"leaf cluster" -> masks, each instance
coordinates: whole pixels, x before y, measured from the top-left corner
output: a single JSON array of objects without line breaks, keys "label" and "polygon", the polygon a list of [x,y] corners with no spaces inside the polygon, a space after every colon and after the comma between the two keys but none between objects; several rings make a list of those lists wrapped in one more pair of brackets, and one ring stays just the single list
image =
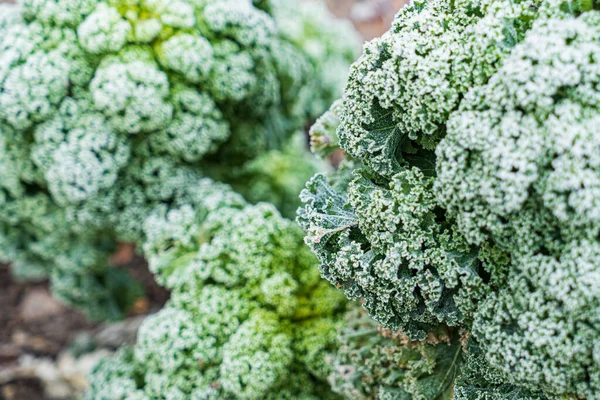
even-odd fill
[{"label": "leaf cluster", "polygon": [[[23,0],[19,6],[1,6],[0,10],[0,259],[12,263],[14,273],[25,280],[50,276],[56,296],[83,309],[94,319],[118,318],[128,306],[114,299],[127,277],[110,269],[109,257],[117,242],[143,243],[142,221],[159,204],[176,204],[191,184],[206,176],[232,183],[252,201],[270,200],[287,213],[293,213],[300,184],[317,170],[316,163],[302,155],[303,144],[289,144],[291,137],[338,96],[345,81],[345,72],[355,53],[350,27],[334,21],[324,8],[278,0],[255,2],[244,0],[191,1],[187,0]],[[296,163],[297,175],[281,160],[283,151]],[[126,299],[136,298],[137,288]]]},{"label": "leaf cluster", "polygon": [[317,143],[337,134],[341,148],[347,152],[347,162],[337,172],[313,176],[301,196],[305,206],[298,211],[298,221],[307,233],[306,240],[320,260],[322,275],[352,299],[361,299],[370,316],[387,329],[400,329],[412,340],[421,341],[440,329],[468,332],[470,345],[463,346],[467,356],[454,382],[454,398],[483,399],[533,398],[600,398],[597,338],[600,327],[597,322],[598,230],[595,195],[599,180],[597,133],[599,122],[599,7],[597,2],[543,1],[433,1],[415,1],[398,14],[390,31],[366,45],[363,56],[351,67],[350,79],[343,98],[312,132]]}]

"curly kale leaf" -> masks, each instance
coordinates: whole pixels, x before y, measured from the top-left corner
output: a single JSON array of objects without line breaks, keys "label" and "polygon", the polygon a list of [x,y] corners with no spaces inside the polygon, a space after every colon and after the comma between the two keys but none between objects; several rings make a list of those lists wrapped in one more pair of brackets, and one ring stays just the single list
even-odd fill
[{"label": "curly kale leaf", "polygon": [[[437,192],[439,201],[457,221],[457,227],[472,244],[494,243],[509,255],[510,262],[506,283],[483,301],[475,315],[472,331],[488,361],[505,374],[509,382],[534,390],[541,389],[550,395],[598,398],[600,391],[597,382],[600,365],[595,355],[598,331],[596,290],[598,257],[598,225],[596,195],[599,180],[597,134],[599,119],[598,64],[600,13],[594,10],[583,13],[577,18],[555,11],[550,17],[539,19],[488,84],[471,91],[448,123],[448,135],[438,146],[438,169]],[[550,3],[546,12],[553,11]]]},{"label": "curly kale leaf", "polygon": [[344,326],[340,331],[338,341],[339,348],[336,353],[330,355],[330,362],[333,366],[329,379],[334,391],[347,399],[365,400],[372,399],[385,400],[390,399],[416,399],[439,400],[452,398],[454,381],[462,365],[462,346],[457,342],[451,342],[448,332],[444,331],[429,335],[426,341],[420,342],[412,341],[405,335],[382,329],[360,309],[356,308],[347,313]]},{"label": "curly kale leaf", "polygon": [[[265,203],[250,205],[224,185],[214,185],[205,179],[195,190],[190,202],[173,209],[157,208],[145,223],[148,240],[144,248],[159,282],[171,289],[171,299],[164,309],[147,319],[140,329],[126,378],[136,382],[136,390],[149,398],[162,398],[176,394],[181,398],[297,399],[333,397],[325,391],[323,383],[331,369],[324,356],[334,348],[336,332],[345,308],[345,298],[320,278],[314,257],[303,243],[301,229],[291,221],[284,219],[273,206]],[[106,390],[122,390],[114,386],[124,377],[107,375],[101,365],[92,376],[88,398],[94,399]]]},{"label": "curly kale leaf", "polygon": [[481,274],[485,267],[474,250],[449,228],[438,222],[437,207],[431,188],[434,179],[425,177],[418,169],[397,173],[387,187],[378,185],[369,180],[367,174],[356,173],[348,188],[348,198],[334,190],[323,175],[316,175],[301,194],[306,206],[298,211],[298,221],[307,233],[306,241],[317,255],[321,263],[321,272],[333,285],[343,289],[350,299],[364,298],[364,306],[377,321],[394,330],[401,327],[415,339],[422,338],[438,324],[457,325],[472,318],[475,300],[483,297],[487,290]]}]

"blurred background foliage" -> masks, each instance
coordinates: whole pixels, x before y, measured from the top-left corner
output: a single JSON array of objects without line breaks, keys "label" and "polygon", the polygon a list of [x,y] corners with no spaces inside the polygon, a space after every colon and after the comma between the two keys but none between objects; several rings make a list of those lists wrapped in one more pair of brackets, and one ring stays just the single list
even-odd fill
[{"label": "blurred background foliage", "polygon": [[[47,281],[37,282],[17,282],[12,279],[8,266],[0,264],[0,400],[62,400],[71,399],[82,393],[87,386],[86,375],[99,359],[112,352],[123,343],[132,342],[135,338],[138,327],[146,316],[159,310],[168,298],[170,293],[156,285],[144,259],[136,255],[133,245],[122,244],[112,257],[112,263],[125,269],[145,287],[145,297],[139,299],[125,320],[117,323],[91,323],[83,315],[52,298]],[[406,2],[405,0],[323,0],[336,17],[350,20],[365,40],[369,40],[382,34],[388,29],[395,14]],[[0,3],[14,3],[8,0],[0,0]],[[334,156],[331,161],[337,162]]]}]

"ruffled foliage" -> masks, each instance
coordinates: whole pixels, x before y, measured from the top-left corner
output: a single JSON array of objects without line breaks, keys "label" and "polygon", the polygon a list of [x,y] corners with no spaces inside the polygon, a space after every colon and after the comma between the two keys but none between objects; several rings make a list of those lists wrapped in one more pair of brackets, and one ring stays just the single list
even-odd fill
[{"label": "ruffled foliage", "polygon": [[[542,388],[560,394],[572,393],[590,399],[600,398],[600,361],[596,355],[600,330],[598,294],[600,250],[596,197],[600,180],[598,140],[600,85],[600,12],[588,12],[575,19],[557,19],[541,20],[488,84],[470,94],[448,124],[448,135],[438,148],[438,193],[440,201],[455,219],[458,227],[472,243],[494,242],[511,256],[512,261],[506,284],[482,304],[476,316],[473,331],[491,363],[507,373],[512,380],[530,388]],[[537,84],[522,86],[524,81]]]},{"label": "ruffled foliage", "polygon": [[600,331],[598,293],[600,253],[597,195],[600,176],[596,143],[600,124],[600,5],[595,1],[415,1],[398,14],[390,32],[366,45],[364,54],[351,68],[350,80],[341,103],[332,108],[312,131],[317,151],[327,151],[336,133],[348,159],[338,172],[313,176],[301,196],[305,206],[298,211],[298,220],[307,233],[306,240],[320,260],[322,275],[353,299],[360,299],[371,317],[388,329],[401,329],[412,340],[422,340],[441,329],[470,335],[468,354],[455,381],[454,398],[477,399],[568,398],[600,399],[600,359],[596,356]]},{"label": "ruffled foliage", "polygon": [[[243,0],[190,1],[186,0],[23,0],[19,6],[0,6],[0,200],[0,259],[13,262],[15,274],[26,279],[51,275],[56,294],[64,300],[86,310],[93,319],[120,317],[125,304],[111,304],[111,286],[122,287],[124,275],[108,271],[108,257],[116,241],[143,242],[142,221],[157,204],[173,204],[189,185],[208,175],[241,183],[239,188],[251,201],[270,200],[291,215],[300,183],[284,184],[287,178],[299,183],[317,170],[313,161],[298,155],[302,149],[285,150],[290,137],[319,114],[338,96],[345,81],[345,70],[355,54],[351,28],[332,19],[322,7],[277,0],[254,2]],[[296,154],[297,176],[267,163],[277,163],[282,151]]]},{"label": "ruffled foliage", "polygon": [[444,400],[448,399],[465,400],[494,400],[498,399],[547,400],[546,396],[539,392],[530,392],[514,385],[504,383],[502,375],[490,367],[476,343],[452,329],[442,328],[428,334],[427,338],[422,341],[412,341],[403,333],[382,329],[359,308],[347,313],[344,326],[341,330],[338,339],[339,349],[328,358],[333,367],[329,379],[333,391],[347,399],[364,400],[376,399],[380,400],[417,399]]},{"label": "ruffled foliage", "polygon": [[331,369],[324,356],[332,350],[345,307],[345,297],[320,278],[315,258],[303,243],[301,230],[296,224],[283,218],[273,206],[265,203],[250,205],[228,188],[203,179],[190,192],[191,202],[169,209],[160,205],[145,222],[148,240],[144,247],[149,257],[150,267],[159,281],[171,290],[172,296],[165,308],[145,320],[139,331],[136,345],[131,349],[125,349],[100,364],[92,375],[88,399],[146,399],[325,399],[334,397],[324,382]]}]

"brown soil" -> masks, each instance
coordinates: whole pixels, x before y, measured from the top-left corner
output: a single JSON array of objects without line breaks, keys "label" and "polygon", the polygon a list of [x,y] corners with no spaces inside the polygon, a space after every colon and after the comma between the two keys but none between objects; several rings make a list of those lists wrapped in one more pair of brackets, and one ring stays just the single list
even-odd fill
[{"label": "brown soil", "polygon": [[[104,328],[104,325],[90,322],[83,314],[57,301],[51,297],[47,281],[35,283],[23,283],[15,281],[11,276],[8,265],[0,265],[0,400],[46,400],[41,383],[36,379],[28,376],[20,377],[11,373],[17,365],[20,357],[27,354],[39,357],[49,357],[55,359],[59,353],[73,343],[76,338],[86,334],[91,337]],[[138,315],[156,311],[161,308],[168,298],[168,292],[155,283],[145,261],[140,256],[133,256],[124,266],[136,280],[142,283],[145,289],[146,296],[139,300],[130,315]]]},{"label": "brown soil", "polygon": [[0,400],[45,400],[42,384],[37,379],[25,378],[12,381],[6,383],[0,387]]}]

